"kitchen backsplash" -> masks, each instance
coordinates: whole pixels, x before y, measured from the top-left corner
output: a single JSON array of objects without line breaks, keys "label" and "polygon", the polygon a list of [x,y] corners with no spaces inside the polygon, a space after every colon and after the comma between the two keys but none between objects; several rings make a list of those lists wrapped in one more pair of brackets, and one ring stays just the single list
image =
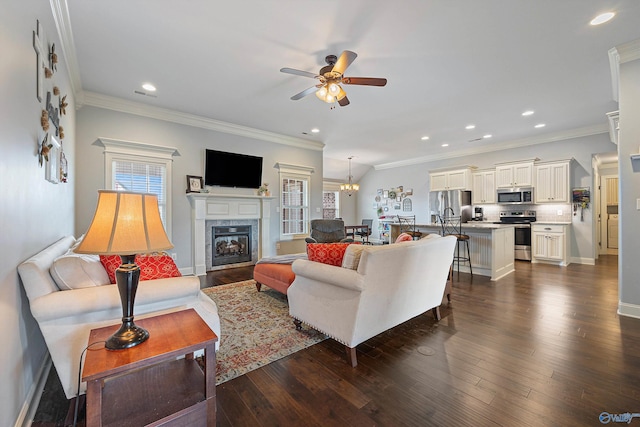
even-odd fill
[{"label": "kitchen backsplash", "polygon": [[[572,213],[570,204],[548,205],[523,204],[521,205],[477,205],[483,208],[484,220],[490,222],[497,222],[500,220],[499,213],[503,211],[513,211],[532,210],[536,211],[536,217],[537,221],[550,222],[572,222]],[[558,215],[558,211],[562,211],[560,216]]]}]

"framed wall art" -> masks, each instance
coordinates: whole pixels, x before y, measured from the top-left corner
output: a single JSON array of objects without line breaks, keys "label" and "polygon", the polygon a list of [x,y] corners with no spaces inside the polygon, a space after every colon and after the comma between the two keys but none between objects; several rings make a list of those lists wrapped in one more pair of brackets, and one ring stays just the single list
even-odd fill
[{"label": "framed wall art", "polygon": [[200,176],[195,176],[187,175],[187,188],[186,192],[189,193],[196,192],[200,192],[203,188],[204,187],[203,182],[203,178]]},{"label": "framed wall art", "polygon": [[58,139],[55,136],[51,135],[49,137],[49,149],[45,156],[45,179],[50,182],[56,184],[60,182],[60,155],[61,145]]}]

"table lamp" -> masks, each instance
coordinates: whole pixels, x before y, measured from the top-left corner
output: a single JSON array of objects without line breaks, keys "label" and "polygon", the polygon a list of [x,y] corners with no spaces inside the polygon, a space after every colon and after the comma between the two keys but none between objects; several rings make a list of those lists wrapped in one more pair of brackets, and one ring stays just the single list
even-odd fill
[{"label": "table lamp", "polygon": [[104,190],[99,190],[96,210],[90,226],[78,248],[74,252],[80,253],[122,256],[122,264],[115,271],[117,285],[121,301],[123,314],[121,328],[106,341],[105,348],[112,350],[120,350],[136,346],[147,340],[149,336],[148,331],[134,324],[134,301],[140,275],[140,269],[135,263],[135,254],[147,253],[169,249],[173,247],[166,234],[160,216],[156,195],[150,194]]}]

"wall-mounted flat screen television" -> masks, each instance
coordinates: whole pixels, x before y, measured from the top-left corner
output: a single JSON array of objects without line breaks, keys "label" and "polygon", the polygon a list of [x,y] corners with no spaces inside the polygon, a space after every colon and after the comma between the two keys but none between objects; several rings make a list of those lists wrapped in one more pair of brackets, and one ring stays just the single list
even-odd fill
[{"label": "wall-mounted flat screen television", "polygon": [[205,158],[205,184],[211,186],[235,187],[244,188],[258,188],[262,183],[262,168],[263,158],[261,157],[206,149]]}]

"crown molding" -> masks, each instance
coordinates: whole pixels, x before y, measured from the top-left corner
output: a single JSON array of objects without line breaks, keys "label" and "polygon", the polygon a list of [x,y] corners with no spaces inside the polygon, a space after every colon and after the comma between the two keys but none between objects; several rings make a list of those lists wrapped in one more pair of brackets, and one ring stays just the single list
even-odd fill
[{"label": "crown molding", "polygon": [[143,104],[93,92],[83,91],[82,105],[92,106],[135,115],[211,130],[290,146],[317,151],[323,151],[324,147],[323,143],[288,136],[221,121],[205,117]]},{"label": "crown molding", "polygon": [[435,161],[475,155],[541,144],[560,141],[599,134],[608,133],[608,124],[601,124],[557,133],[511,141],[511,142],[500,143],[443,154],[429,156],[425,156],[394,162],[373,165],[375,170],[381,170],[426,163]]},{"label": "crown molding", "polygon": [[640,59],[640,38],[620,45],[610,49],[608,52],[612,83],[613,99],[617,102],[619,102],[619,88],[620,68],[620,64]]},{"label": "crown molding", "polygon": [[617,51],[619,56],[619,60],[620,64],[640,59],[640,38],[620,45],[615,47]]},{"label": "crown molding", "polygon": [[61,48],[69,77],[70,81],[71,89],[74,95],[75,100],[82,91],[82,85],[79,68],[70,20],[70,17],[67,2],[66,0],[50,0],[50,4],[59,39],[60,39]]}]

